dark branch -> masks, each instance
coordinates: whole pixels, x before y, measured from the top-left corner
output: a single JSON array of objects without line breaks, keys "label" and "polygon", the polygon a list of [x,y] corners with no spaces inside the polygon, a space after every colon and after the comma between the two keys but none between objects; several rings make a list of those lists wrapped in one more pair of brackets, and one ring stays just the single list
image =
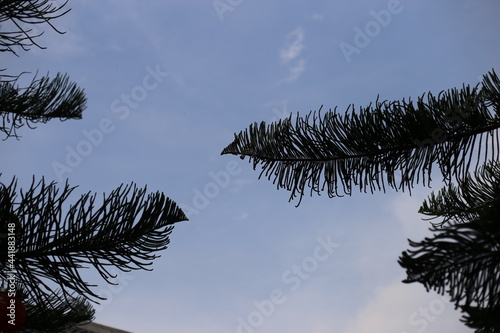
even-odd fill
[{"label": "dark branch", "polygon": [[[494,71],[484,78],[481,89],[464,86],[461,90],[452,89],[435,96],[430,93],[421,97],[414,103],[410,101],[377,102],[356,112],[353,105],[342,115],[335,110],[312,112],[304,117],[297,117],[294,124],[291,117],[268,125],[264,122],[252,125],[235,136],[234,141],[223,150],[221,154],[233,154],[242,157],[248,156],[255,169],[260,164],[262,168],[260,177],[264,176],[275,183],[278,188],[284,188],[292,192],[290,199],[304,196],[306,186],[313,192],[319,193],[326,190],[329,196],[350,195],[355,185],[362,191],[385,190],[386,185],[397,190],[411,189],[415,183],[430,184],[432,168],[437,162],[444,180],[462,179],[470,169],[473,156],[477,157],[476,168],[490,158],[499,158],[498,130],[500,126],[500,82]],[[489,149],[485,155],[483,144]]]},{"label": "dark branch", "polygon": [[[48,0],[37,0],[33,1],[21,0],[0,0],[0,52],[10,52],[16,54],[16,48],[20,48],[25,51],[29,50],[31,46],[43,47],[36,43],[35,39],[41,36],[44,32],[37,32],[32,28],[25,27],[25,25],[37,26],[41,24],[47,24],[55,31],[61,34],[64,33],[55,28],[51,21],[64,15],[69,11],[64,9],[68,1],[66,1],[62,4],[58,4],[57,2]],[[3,28],[7,25],[7,29]],[[2,25],[1,23],[7,23]]]},{"label": "dark branch", "polygon": [[31,128],[37,123],[45,123],[51,119],[58,118],[63,121],[69,119],[81,119],[83,111],[85,110],[87,100],[83,89],[79,88],[76,83],[70,82],[68,76],[58,73],[55,78],[51,79],[47,76],[41,77],[40,79],[34,78],[28,87],[21,88],[16,85],[20,75],[14,79],[10,78],[4,79],[0,75],[0,131],[6,134],[6,138],[13,137],[19,138],[16,130],[26,125]]},{"label": "dark branch", "polygon": [[86,193],[74,204],[67,209],[64,204],[74,189],[67,184],[61,190],[53,183],[46,185],[43,179],[37,183],[33,180],[32,187],[25,192],[20,192],[20,200],[15,192],[17,182],[13,181],[8,187],[3,187],[0,200],[2,212],[0,220],[4,226],[13,222],[17,224],[16,244],[18,251],[16,255],[16,265],[20,282],[30,291],[30,296],[41,301],[44,295],[53,293],[53,288],[48,281],[55,282],[65,295],[70,295],[73,291],[92,300],[100,297],[90,290],[91,285],[84,281],[79,273],[81,268],[94,267],[106,282],[113,283],[114,276],[108,272],[107,267],[113,266],[123,271],[147,269],[158,256],[158,252],[166,248],[169,243],[169,236],[173,229],[173,224],[188,219],[179,207],[162,193],[158,192],[146,195],[146,188],[140,189],[133,185],[121,186],[108,195],[104,195],[102,205],[96,206],[96,194]]},{"label": "dark branch", "polygon": [[456,307],[460,307],[467,315],[462,319],[469,327],[486,329],[483,332],[495,332],[498,328],[498,311],[500,304],[500,162],[496,161],[483,166],[475,175],[460,183],[458,187],[448,187],[440,191],[437,196],[431,196],[430,200],[424,204],[420,211],[445,219],[439,226],[432,229],[435,235],[420,242],[409,241],[413,249],[403,252],[399,260],[400,265],[407,270],[407,278],[403,281],[407,283],[419,282],[428,290],[434,290],[441,294],[448,293]]}]

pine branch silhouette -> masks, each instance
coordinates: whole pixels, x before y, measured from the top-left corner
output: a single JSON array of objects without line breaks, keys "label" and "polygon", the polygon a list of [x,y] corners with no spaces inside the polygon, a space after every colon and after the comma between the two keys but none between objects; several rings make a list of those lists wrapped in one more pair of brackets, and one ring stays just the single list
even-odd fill
[{"label": "pine branch silhouette", "polygon": [[[27,51],[34,45],[41,49],[45,48],[34,41],[44,33],[29,27],[29,25],[36,26],[42,24],[47,24],[56,32],[62,34],[65,33],[55,28],[51,21],[64,15],[70,11],[63,8],[67,5],[68,0],[61,4],[57,2],[48,0],[0,0],[0,52],[10,52],[18,56],[16,49],[19,48],[24,51]],[[7,26],[7,30],[3,29]]]},{"label": "pine branch silhouette", "polygon": [[[16,269],[19,283],[25,287],[29,297],[34,299],[39,304],[43,304],[44,298],[55,293],[54,283],[65,297],[82,296],[95,302],[102,298],[93,292],[89,283],[85,282],[80,274],[80,270],[86,267],[94,267],[107,283],[113,283],[114,276],[107,270],[109,266],[115,267],[125,272],[140,269],[149,270],[153,260],[159,257],[158,252],[166,248],[169,243],[169,236],[173,229],[173,224],[187,219],[182,210],[171,200],[162,193],[158,192],[146,195],[146,188],[138,188],[133,184],[119,187],[108,195],[104,195],[102,205],[98,206],[96,202],[97,194],[85,193],[69,209],[65,205],[68,198],[75,188],[67,184],[59,190],[54,183],[46,184],[43,178],[37,183],[34,178],[31,187],[25,192],[16,193],[16,183],[15,179],[7,186],[0,186],[0,225],[5,230],[9,224],[16,224]],[[5,264],[8,246],[0,246],[0,252]],[[2,277],[6,280],[5,271],[1,271]]]},{"label": "pine branch silhouette", "polygon": [[396,190],[410,190],[417,182],[429,186],[433,166],[437,165],[444,180],[463,179],[471,167],[476,169],[489,159],[495,159],[499,157],[500,97],[500,82],[494,70],[483,78],[482,84],[473,88],[464,85],[462,89],[450,89],[435,96],[430,92],[423,95],[414,103],[410,100],[376,102],[356,112],[352,104],[343,115],[336,110],[311,112],[304,117],[297,117],[294,124],[291,117],[269,125],[264,122],[255,123],[235,136],[234,141],[220,153],[238,155],[242,158],[248,157],[254,168],[261,167],[259,178],[263,176],[273,181],[276,186],[291,191],[290,201],[298,196],[300,201],[309,187],[310,194],[326,191],[330,197],[348,195],[357,187],[361,191],[385,191],[387,186]]},{"label": "pine branch silhouette", "polygon": [[[48,75],[40,78],[35,77],[27,87],[20,87],[16,84],[24,73],[16,76],[1,73],[0,77],[0,131],[6,135],[4,140],[10,137],[18,138],[17,129],[24,126],[32,128],[35,123],[44,123],[51,119],[58,118],[62,120],[71,119],[81,119],[83,111],[86,107],[86,98],[84,92],[74,83],[70,82],[67,75],[57,74],[56,78],[50,79]],[[8,52],[18,55],[16,49],[27,51],[34,45],[40,48],[45,48],[34,41],[44,33],[35,28],[44,24],[61,34],[65,33],[60,31],[52,24],[52,20],[56,19],[68,13],[70,9],[65,9],[68,0],[61,4],[50,0],[37,0],[33,1],[19,0],[0,0],[0,52]],[[0,73],[6,70],[0,69]]]},{"label": "pine branch silhouette", "polygon": [[443,220],[432,228],[434,236],[419,242],[410,241],[410,246],[414,249],[403,252],[399,260],[400,265],[407,270],[406,283],[420,282],[428,290],[434,290],[441,294],[449,294],[452,302],[466,314],[462,319],[469,327],[478,328],[477,332],[496,332],[500,327],[498,319],[498,312],[500,305],[500,161],[495,161],[487,164],[475,172],[474,177],[468,177],[455,186],[451,185],[444,188],[436,195],[432,194],[422,206],[420,212]]},{"label": "pine branch silhouette", "polygon": [[83,111],[85,110],[87,100],[84,91],[75,84],[77,83],[70,82],[68,76],[58,73],[55,78],[51,79],[47,76],[38,79],[35,77],[27,88],[19,88],[16,84],[19,76],[12,79],[2,80],[0,75],[0,132],[3,132],[6,136],[4,140],[10,137],[14,137],[19,138],[17,131],[20,127],[27,126],[32,129],[35,123],[45,123],[50,120],[57,118],[63,121],[69,119],[81,119]]}]

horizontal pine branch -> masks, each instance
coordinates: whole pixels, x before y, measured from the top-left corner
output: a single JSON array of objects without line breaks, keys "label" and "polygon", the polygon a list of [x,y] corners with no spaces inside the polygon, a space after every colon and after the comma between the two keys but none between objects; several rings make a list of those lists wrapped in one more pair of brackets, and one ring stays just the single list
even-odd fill
[{"label": "horizontal pine branch", "polygon": [[98,203],[96,194],[85,193],[76,202],[68,207],[65,203],[74,189],[67,184],[61,188],[56,187],[55,183],[46,184],[43,179],[38,182],[33,181],[31,188],[24,192],[16,193],[16,181],[7,186],[0,186],[1,227],[5,229],[9,223],[16,225],[16,266],[20,282],[38,299],[42,299],[44,294],[51,294],[54,290],[49,281],[53,282],[67,295],[75,293],[93,300],[99,297],[90,289],[91,285],[84,281],[80,274],[81,268],[94,267],[107,283],[113,283],[114,276],[106,268],[112,266],[123,271],[142,269],[148,270],[153,260],[157,258],[159,252],[167,247],[174,224],[188,219],[184,213],[175,203],[160,192],[146,194],[146,188],[138,188],[133,184],[119,187],[108,195],[104,195],[102,203]]},{"label": "horizontal pine branch", "polygon": [[13,79],[10,77],[6,79],[0,76],[0,132],[2,132],[8,137],[18,137],[17,133],[17,129],[26,126],[33,128],[34,123],[45,123],[52,119],[59,119],[62,121],[69,119],[81,119],[83,112],[86,108],[87,99],[83,89],[79,88],[76,83],[70,81],[67,75],[58,73],[55,78],[45,76],[38,79],[35,77],[27,87],[20,87],[16,84],[20,76]]},{"label": "horizontal pine branch", "polygon": [[476,168],[489,159],[497,159],[499,155],[500,101],[500,81],[494,71],[484,76],[482,84],[473,88],[464,85],[462,89],[451,89],[440,93],[436,96],[431,93],[424,94],[415,101],[378,101],[358,110],[352,105],[342,114],[335,109],[323,112],[321,108],[293,121],[291,116],[276,123],[255,123],[234,136],[234,140],[221,153],[238,155],[242,158],[248,157],[254,168],[261,167],[260,177],[264,176],[281,188],[291,191],[290,201],[298,195],[301,199],[309,187],[310,194],[326,191],[330,197],[351,194],[354,187],[358,187],[360,191],[385,191],[387,186],[397,190],[411,189],[415,183],[429,184],[433,167],[437,165],[444,180],[462,179],[471,168]]}]

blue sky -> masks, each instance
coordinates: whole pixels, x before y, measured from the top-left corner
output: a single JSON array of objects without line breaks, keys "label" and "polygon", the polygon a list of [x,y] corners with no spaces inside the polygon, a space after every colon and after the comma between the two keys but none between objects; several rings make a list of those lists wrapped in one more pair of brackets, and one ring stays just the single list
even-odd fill
[{"label": "blue sky", "polygon": [[2,65],[11,75],[24,71],[67,74],[87,92],[88,107],[82,120],[40,124],[36,130],[21,129],[22,139],[2,141],[2,180],[17,175],[20,185],[28,186],[33,175],[78,186],[76,194],[89,192],[108,193],[121,184],[133,181],[151,191],[161,191],[178,203],[186,212],[191,220],[177,225],[172,234],[170,246],[153,265],[154,271],[122,274],[120,287],[107,286],[99,278],[89,281],[100,285],[94,290],[110,299],[98,307],[96,322],[134,332],[230,333],[235,332],[393,333],[436,332],[473,332],[462,325],[451,303],[417,285],[402,285],[404,274],[396,259],[407,246],[407,238],[421,240],[430,226],[416,212],[431,190],[440,189],[439,174],[434,175],[433,189],[418,186],[412,194],[392,192],[372,194],[355,193],[350,197],[328,199],[327,195],[305,197],[298,208],[287,200],[290,194],[258,176],[249,163],[234,156],[219,156],[222,149],[233,140],[233,135],[256,121],[272,121],[298,112],[304,114],[320,107],[345,109],[348,105],[365,106],[377,98],[395,100],[479,82],[483,74],[500,64],[499,22],[497,18],[500,7],[498,1],[343,1],[247,1],[243,0],[167,1],[70,1],[71,12],[53,23],[67,34],[59,35],[48,29],[38,42],[46,47],[14,55],[2,54]]}]

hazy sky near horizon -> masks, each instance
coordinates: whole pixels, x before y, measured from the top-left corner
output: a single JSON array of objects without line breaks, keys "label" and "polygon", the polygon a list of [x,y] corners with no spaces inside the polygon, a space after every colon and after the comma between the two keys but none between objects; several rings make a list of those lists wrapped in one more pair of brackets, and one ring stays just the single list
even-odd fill
[{"label": "hazy sky near horizon", "polygon": [[428,225],[416,211],[431,191],[440,189],[440,176],[434,173],[432,189],[418,185],[412,194],[395,192],[368,194],[355,192],[351,197],[329,198],[326,194],[304,198],[300,206],[288,201],[290,195],[259,175],[246,160],[220,154],[235,134],[254,122],[278,120],[292,113],[305,114],[320,107],[345,109],[351,104],[363,107],[376,100],[401,100],[481,81],[481,76],[500,65],[499,21],[500,3],[494,0],[400,1],[256,1],[234,0],[178,1],[87,0],[69,2],[70,13],[53,22],[65,35],[48,30],[37,41],[47,49],[32,49],[17,56],[2,53],[2,66],[11,75],[23,72],[46,74],[66,73],[85,90],[89,104],[81,120],[56,121],[20,130],[21,139],[1,141],[0,179],[6,181],[17,175],[20,186],[27,187],[34,176],[78,186],[74,194],[110,192],[121,184],[134,182],[152,191],[162,191],[182,207],[191,221],[176,224],[168,249],[153,263],[153,272],[120,273],[120,286],[112,287],[97,278],[89,282],[100,284],[94,290],[110,299],[97,307],[96,322],[136,333],[234,333],[304,332],[325,333],[411,333],[472,332],[459,321],[460,315],[446,299],[424,290],[423,286],[401,284],[406,272],[396,263],[401,252],[409,247],[407,239],[419,240],[428,234]]}]

